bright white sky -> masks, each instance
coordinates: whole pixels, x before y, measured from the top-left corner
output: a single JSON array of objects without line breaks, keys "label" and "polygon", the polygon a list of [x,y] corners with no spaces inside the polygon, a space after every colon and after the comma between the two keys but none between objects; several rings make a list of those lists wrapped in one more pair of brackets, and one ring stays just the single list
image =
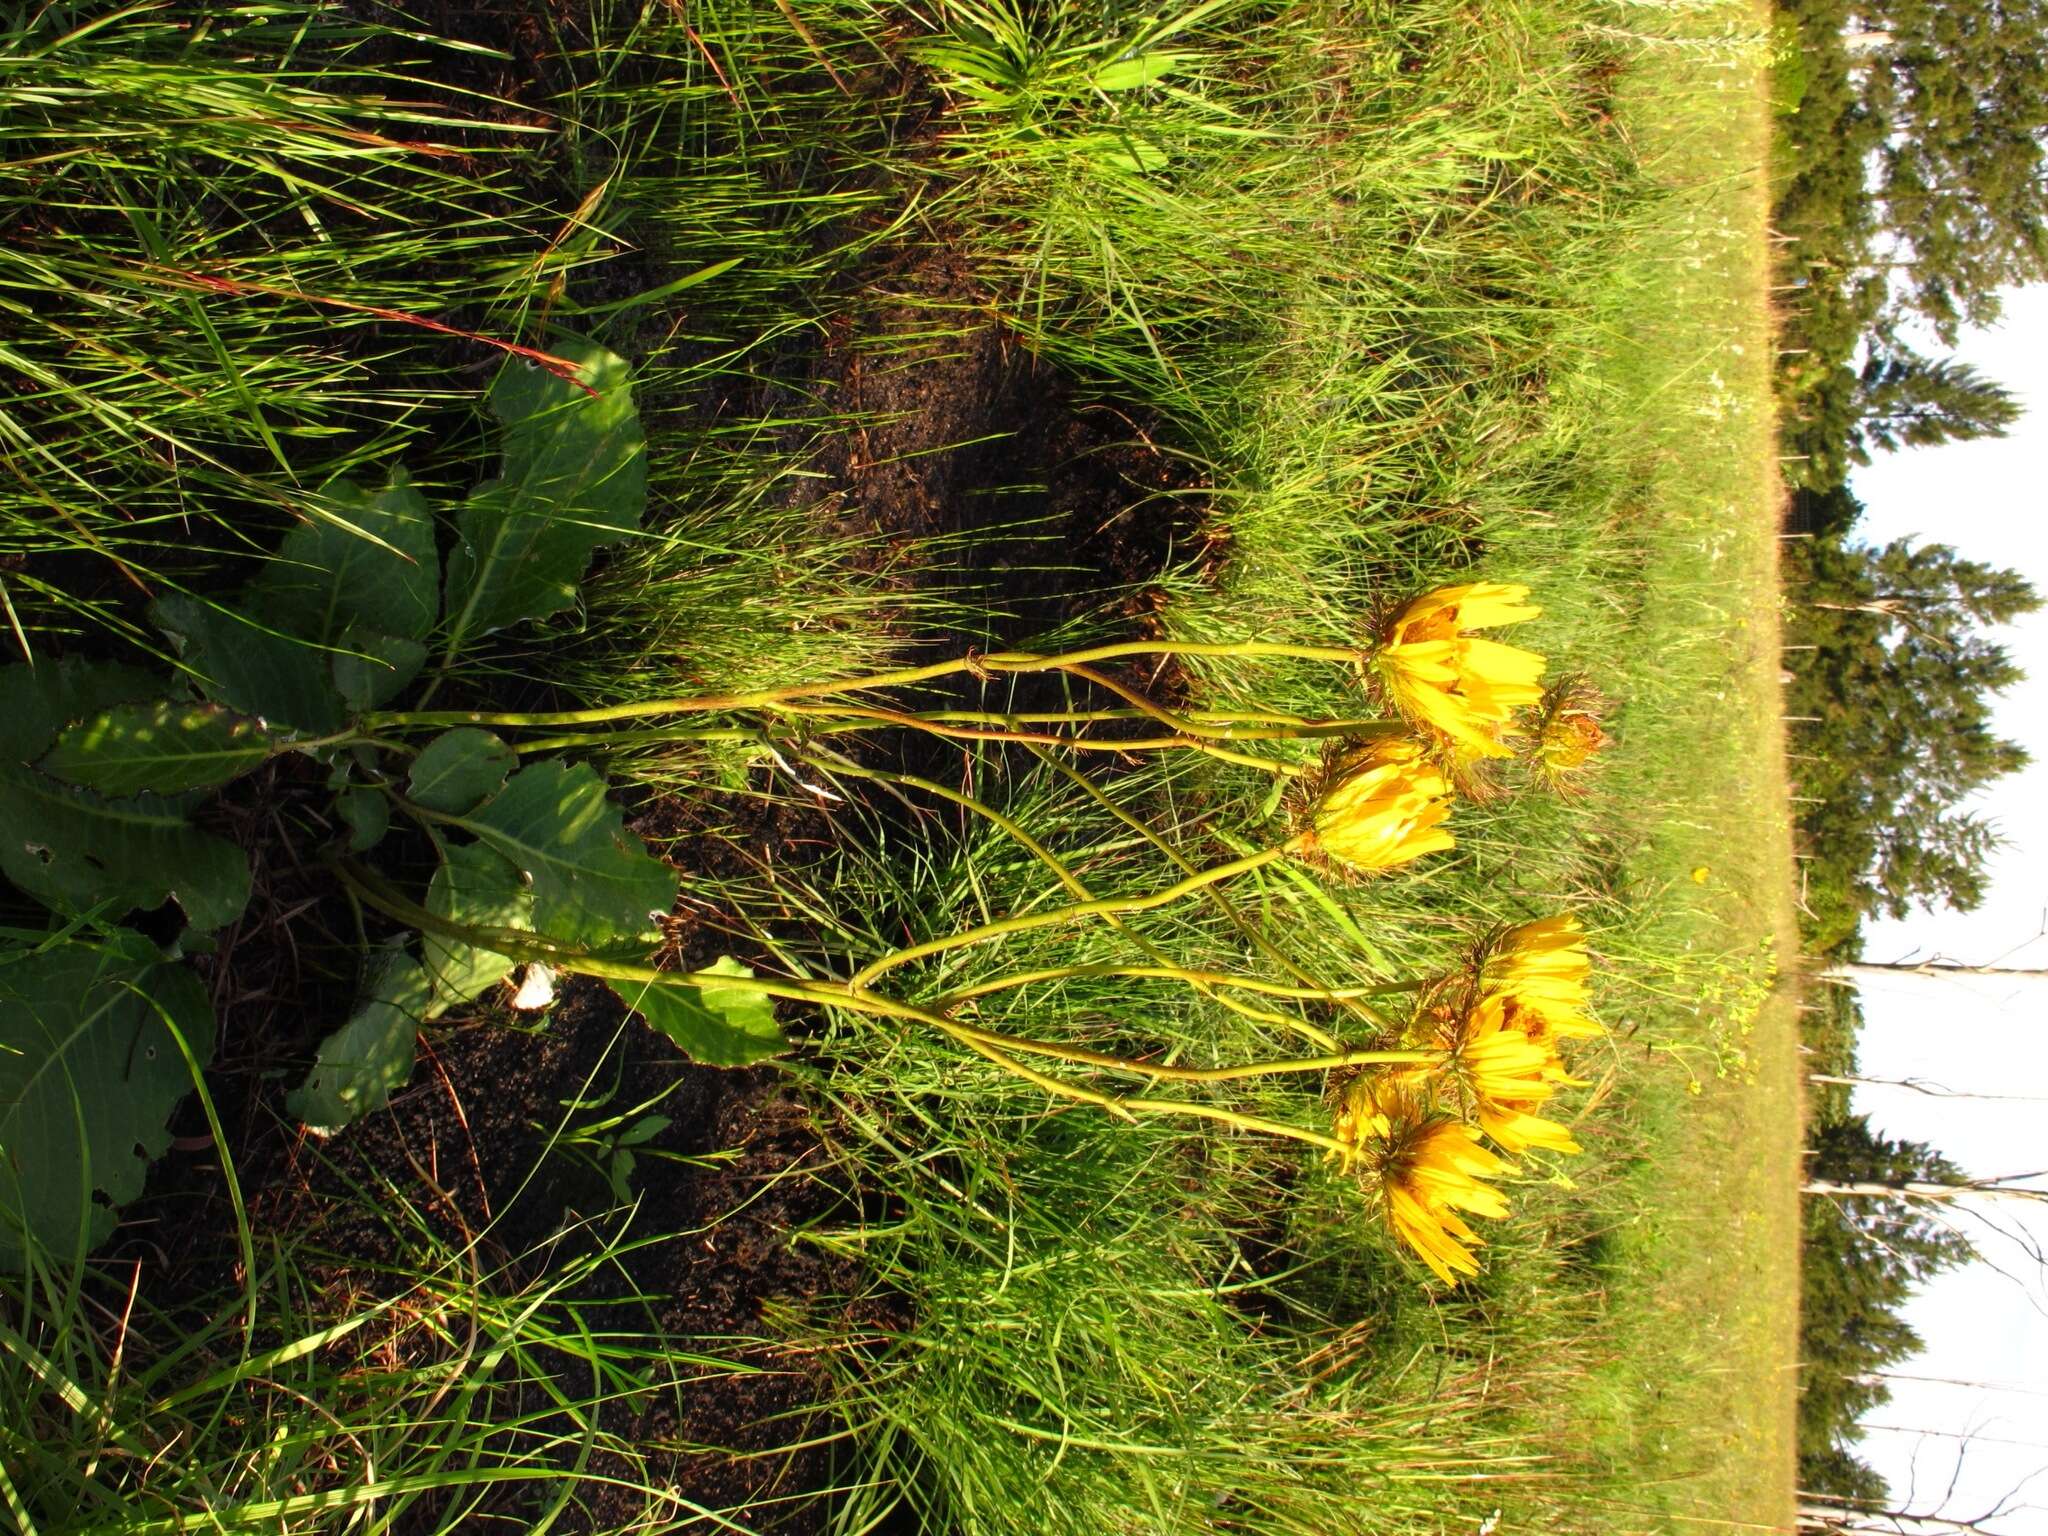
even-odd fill
[{"label": "bright white sky", "polygon": [[[1892,1402],[1870,1417],[1862,1454],[1890,1479],[1902,1509],[1979,1518],[2019,1487],[2018,1501],[1986,1528],[2003,1536],[2048,1536],[2048,1277],[2014,1242],[1971,1222],[1986,1260],[1937,1279],[1907,1310],[1927,1349],[1900,1373],[1988,1386],[1895,1381]],[[1931,1143],[1973,1176],[2010,1175],[2048,1167],[2048,978],[1908,978],[1864,983],[1860,1069],[1867,1077],[1928,1079],[1952,1090],[2014,1097],[2003,1101],[1932,1098],[1906,1090],[1858,1088],[1854,1103],[1883,1132]],[[1964,336],[1957,353],[2019,396],[2028,413],[2007,439],[1903,450],[1854,475],[1853,487],[1868,509],[1858,535],[1875,544],[1905,535],[1948,543],[1970,557],[2020,569],[2048,594],[2048,286],[2009,293],[2000,326]],[[1876,962],[1938,955],[1971,963],[2048,967],[2048,683],[2048,613],[2035,613],[2000,637],[2033,675],[2000,702],[1999,729],[2031,750],[2035,764],[1997,787],[1980,802],[2010,842],[1996,858],[1990,896],[1976,913],[1930,912],[1866,925],[1865,955]],[[2048,1207],[1982,1206],[2006,1227],[2026,1222],[2034,1242],[2048,1249]]]}]

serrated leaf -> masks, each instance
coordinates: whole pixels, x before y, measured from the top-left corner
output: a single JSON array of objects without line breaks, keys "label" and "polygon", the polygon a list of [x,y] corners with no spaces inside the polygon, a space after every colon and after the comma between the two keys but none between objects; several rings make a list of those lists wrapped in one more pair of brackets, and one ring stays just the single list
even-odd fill
[{"label": "serrated leaf", "polygon": [[426,661],[427,647],[421,641],[353,627],[343,634],[329,659],[333,684],[349,712],[358,712],[378,708],[393,699],[417,676]]},{"label": "serrated leaf", "polygon": [[131,934],[103,944],[71,942],[0,964],[0,1263],[19,1264],[26,1234],[60,1261],[105,1241],[119,1208],[141,1194],[148,1163],[168,1148],[167,1120],[192,1084],[179,1033],[202,1068],[212,1058],[214,1022],[204,987],[185,966],[164,962],[145,941]]},{"label": "serrated leaf", "polygon": [[153,605],[152,620],[167,633],[208,697],[279,726],[321,735],[339,729],[349,713],[388,702],[417,674],[425,658],[424,638],[434,626],[440,572],[431,515],[423,498],[398,474],[383,490],[371,491],[347,479],[331,480],[319,493],[330,519],[305,523],[290,532],[259,574],[231,602],[211,603],[173,593]]},{"label": "serrated leaf", "polygon": [[67,724],[123,704],[147,700],[162,684],[132,669],[71,663],[0,667],[0,719],[9,722],[9,745],[22,760],[0,760],[0,868],[18,888],[60,912],[81,913],[107,906],[115,917],[135,908],[152,908],[175,896],[195,927],[211,930],[233,920],[246,904],[250,888],[249,866],[239,848],[186,824],[187,799],[147,795],[111,800],[65,784],[24,764],[50,750]]},{"label": "serrated leaf", "polygon": [[[430,882],[425,904],[430,912],[456,923],[474,927],[531,929],[533,921],[534,896],[517,868],[493,850],[480,844],[443,846],[443,861]],[[422,939],[424,962],[433,984],[437,1010],[472,999],[505,978],[519,962],[488,950],[426,932]]]},{"label": "serrated leaf", "polygon": [[427,809],[455,815],[467,813],[503,788],[517,761],[516,753],[495,735],[474,727],[456,727],[437,736],[416,758],[408,778],[408,798]]},{"label": "serrated leaf", "polygon": [[160,700],[151,703],[122,705],[64,729],[35,766],[52,777],[116,798],[148,792],[166,794],[221,785],[266,761],[276,748],[259,722],[213,705]]},{"label": "serrated leaf", "polygon": [[404,950],[389,950],[371,962],[363,1000],[345,1024],[321,1042],[315,1064],[300,1087],[286,1096],[286,1110],[320,1134],[332,1133],[386,1105],[391,1091],[406,1082],[414,1065],[417,1027],[431,1015],[432,989],[426,971]]},{"label": "serrated leaf", "polygon": [[[788,1045],[775,1020],[772,1000],[760,992],[698,980],[686,982],[678,978],[677,982],[613,984],[624,1002],[698,1063],[716,1066],[748,1066],[786,1051]],[[710,973],[751,978],[752,971],[728,955],[707,968]]]},{"label": "serrated leaf", "polygon": [[273,557],[245,589],[243,607],[256,617],[323,647],[340,647],[351,630],[420,642],[430,633],[436,617],[440,570],[429,506],[401,472],[376,492],[343,477],[328,481],[318,494],[330,518],[304,523],[288,534]]},{"label": "serrated leaf", "polygon": [[639,528],[646,501],[644,442],[624,360],[591,342],[560,343],[555,350],[577,362],[585,390],[526,361],[509,361],[491,388],[487,404],[504,427],[504,455],[500,475],[472,492],[457,520],[458,543],[448,559],[446,584],[447,652],[453,655],[485,633],[560,611],[573,603],[577,586],[595,549]]},{"label": "serrated leaf", "polygon": [[174,593],[152,604],[151,620],[168,635],[205,695],[243,713],[256,716],[272,726],[323,735],[339,729],[347,717],[342,700],[331,679],[327,653],[289,632],[260,624],[237,612]]},{"label": "serrated leaf", "polygon": [[379,790],[365,786],[354,786],[344,790],[336,797],[335,810],[350,832],[348,847],[354,853],[366,852],[380,842],[388,830],[390,815],[388,797]]},{"label": "serrated leaf", "polygon": [[656,916],[670,912],[678,885],[676,872],[647,853],[640,841],[625,831],[621,811],[606,796],[604,783],[589,766],[550,760],[521,768],[500,793],[470,813],[450,818],[507,859],[527,877],[534,898],[533,927],[541,934],[567,943],[597,947],[654,933]]}]

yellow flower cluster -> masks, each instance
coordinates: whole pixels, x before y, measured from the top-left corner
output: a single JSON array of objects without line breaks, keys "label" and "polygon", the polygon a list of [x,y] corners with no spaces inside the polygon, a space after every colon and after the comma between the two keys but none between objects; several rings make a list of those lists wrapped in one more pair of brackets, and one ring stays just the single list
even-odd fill
[{"label": "yellow flower cluster", "polygon": [[1463,1216],[1506,1215],[1506,1199],[1481,1181],[1513,1172],[1513,1165],[1479,1143],[1482,1134],[1510,1158],[1535,1150],[1572,1153],[1580,1149],[1567,1127],[1539,1112],[1560,1087],[1573,1083],[1560,1055],[1559,1040],[1597,1036],[1601,1028],[1586,1012],[1590,959],[1576,918],[1561,915],[1507,929],[1483,946],[1466,973],[1432,992],[1407,1043],[1441,1053],[1435,1062],[1347,1082],[1340,1095],[1333,1134],[1349,1148],[1347,1158],[1379,1200],[1396,1235],[1446,1281],[1478,1271],[1471,1250],[1481,1242]]}]

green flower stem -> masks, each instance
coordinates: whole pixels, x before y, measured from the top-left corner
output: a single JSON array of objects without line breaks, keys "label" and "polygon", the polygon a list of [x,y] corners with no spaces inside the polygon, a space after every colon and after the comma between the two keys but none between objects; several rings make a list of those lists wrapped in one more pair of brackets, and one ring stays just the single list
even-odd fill
[{"label": "green flower stem", "polygon": [[[1039,759],[1068,778],[1111,814],[1142,837],[1187,875],[1196,873],[1195,865],[1140,818],[1120,807],[1086,776],[1042,751],[1035,752]],[[1274,943],[1235,907],[1221,890],[1209,888],[1204,895],[1248,942],[1304,985],[1320,987],[1320,983]],[[1357,998],[1343,998],[1338,1001],[1375,1027],[1383,1027],[1385,1021],[1376,1011]],[[1327,1049],[1337,1046],[1337,1037],[1299,1020],[1295,1026],[1310,1040]],[[1241,1012],[1249,1012],[1224,993],[1213,991],[1210,995],[1225,1006]]]},{"label": "green flower stem", "polygon": [[861,988],[886,971],[912,961],[1014,933],[1052,926],[1086,916],[1131,913],[1155,909],[1212,885],[1252,871],[1302,850],[1306,838],[1297,836],[1286,843],[1200,871],[1166,888],[1148,894],[1094,899],[1036,913],[1021,914],[900,949],[860,970],[850,981],[849,986]]},{"label": "green flower stem", "polygon": [[1356,1149],[1337,1138],[1286,1123],[1248,1115],[1219,1106],[1194,1101],[1127,1099],[1116,1100],[1118,1109],[1128,1115],[1163,1116],[1180,1115],[1217,1121],[1241,1130],[1292,1139],[1348,1159],[1356,1155]]},{"label": "green flower stem", "polygon": [[[1094,894],[1064,861],[1037,840],[1017,822],[978,799],[939,783],[909,774],[868,768],[804,753],[802,759],[828,772],[919,789],[984,816],[1046,866],[1073,896],[1084,902],[1094,900]],[[1144,937],[1127,927],[1116,914],[1105,914],[1105,922],[1122,933],[1162,967],[1172,968],[1172,959]],[[1217,999],[1259,1020],[1320,1034],[1297,1018],[1236,1005],[1222,998]]]},{"label": "green flower stem", "polygon": [[1229,658],[1293,658],[1359,665],[1367,654],[1357,648],[1305,646],[1256,641],[1226,643],[1136,641],[1105,645],[1050,656],[1026,652],[996,652],[825,682],[729,694],[674,697],[573,711],[520,713],[463,711],[374,712],[363,717],[365,725],[430,728],[469,724],[496,727],[570,728],[652,716],[748,710],[799,699],[819,698],[912,685],[965,674],[1023,674],[1065,669],[1133,656],[1175,656]]},{"label": "green flower stem", "polygon": [[1073,965],[1012,974],[992,981],[946,993],[938,1002],[947,1006],[1023,986],[1049,981],[1093,977],[1118,977],[1183,980],[1191,985],[1229,987],[1287,999],[1339,1002],[1349,999],[1417,989],[1424,983],[1410,982],[1384,983],[1348,988],[1326,988],[1315,985],[1289,985],[1231,973],[1190,968],[1167,964],[1147,966],[1105,963]]},{"label": "green flower stem", "polygon": [[962,1038],[969,1035],[995,1048],[1014,1053],[1044,1056],[1074,1065],[1089,1066],[1158,1080],[1193,1083],[1217,1083],[1270,1075],[1321,1072],[1356,1066],[1433,1065],[1444,1061],[1443,1051],[1364,1048],[1335,1051],[1313,1057],[1242,1063],[1212,1068],[1197,1068],[1147,1062],[1077,1047],[1007,1035],[952,1020],[946,1032]]},{"label": "green flower stem", "polygon": [[1441,1053],[1367,1050],[1334,1052],[1320,1057],[1213,1068],[1188,1068],[1141,1062],[1075,1047],[1005,1035],[962,1023],[934,1010],[883,996],[854,985],[736,976],[720,972],[678,972],[590,955],[525,931],[459,924],[438,916],[397,894],[380,878],[344,859],[333,866],[345,885],[365,903],[397,919],[448,938],[486,948],[516,961],[547,963],[564,972],[645,985],[709,985],[923,1023],[944,1032],[1000,1067],[1054,1094],[1096,1106],[1127,1120],[1142,1115],[1182,1114],[1229,1124],[1240,1129],[1277,1135],[1343,1154],[1349,1150],[1333,1137],[1200,1102],[1120,1097],[1065,1081],[1013,1059],[1012,1053],[1037,1055],[1166,1081],[1219,1082],[1277,1073],[1323,1071],[1350,1065],[1425,1063],[1437,1060]]},{"label": "green flower stem", "polygon": [[[1378,719],[1323,719],[1275,712],[1198,709],[1183,712],[1188,719],[1211,725],[1290,728],[1280,734],[1291,737],[1305,730],[1321,734],[1347,735],[1385,726],[1386,722]],[[1023,726],[1047,724],[1086,724],[1147,718],[1145,711],[1132,708],[1106,708],[1091,710],[1006,712],[945,709],[916,711],[921,718],[946,723],[972,723]],[[835,707],[829,705],[793,705],[790,707],[828,711]],[[1264,737],[1243,736],[1232,739],[1260,739]]]},{"label": "green flower stem", "polygon": [[[1097,740],[1083,735],[986,725],[960,725],[944,723],[916,713],[871,707],[829,706],[775,706],[779,711],[796,714],[808,722],[817,719],[838,720],[853,719],[918,730],[943,738],[1060,746],[1073,750],[1121,753],[1182,749],[1199,751],[1223,760],[1281,776],[1295,776],[1309,771],[1305,767],[1223,748],[1210,741],[1184,735],[1160,737]],[[1291,740],[1291,733],[1270,730],[1260,734],[1242,733],[1231,739]]]}]

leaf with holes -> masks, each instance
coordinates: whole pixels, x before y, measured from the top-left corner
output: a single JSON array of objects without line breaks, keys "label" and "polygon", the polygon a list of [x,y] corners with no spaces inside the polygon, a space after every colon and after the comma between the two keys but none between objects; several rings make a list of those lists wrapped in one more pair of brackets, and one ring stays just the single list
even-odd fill
[{"label": "leaf with holes", "polygon": [[392,1090],[408,1080],[414,1065],[417,1028],[434,1013],[432,987],[426,970],[403,949],[390,949],[370,959],[364,997],[348,1021],[321,1042],[315,1064],[300,1087],[286,1096],[286,1110],[319,1134],[330,1134],[385,1106]]},{"label": "leaf with holes", "polygon": [[36,953],[17,951],[0,961],[0,1262],[18,1265],[30,1240],[61,1263],[96,1246],[111,1233],[117,1211],[141,1193],[148,1164],[169,1147],[168,1119],[193,1082],[185,1050],[200,1069],[211,1059],[215,1028],[205,989],[189,969],[163,960],[143,938],[125,933],[106,943],[66,942]]},{"label": "leaf with holes", "polygon": [[0,668],[0,720],[8,721],[12,762],[0,756],[0,869],[21,890],[60,912],[81,913],[105,907],[115,916],[176,899],[196,929],[215,929],[233,920],[246,906],[251,884],[247,858],[234,845],[188,825],[193,795],[108,798],[60,781],[28,765],[48,753],[68,724],[148,699],[162,683],[129,669],[67,662]]},{"label": "leaf with holes", "polygon": [[759,991],[719,984],[709,976],[752,977],[752,971],[728,955],[686,980],[680,976],[671,983],[611,983],[624,1002],[698,1063],[715,1066],[742,1066],[754,1064],[786,1051],[788,1045],[775,1020],[772,1000]]},{"label": "leaf with holes", "polygon": [[[455,923],[474,928],[532,929],[534,898],[519,870],[498,853],[481,844],[443,846],[443,862],[430,881],[425,904],[428,911]],[[504,978],[518,962],[489,950],[427,932],[422,941],[424,962],[433,984],[437,1007],[446,1008],[474,998]]]},{"label": "leaf with holes", "polygon": [[645,448],[625,361],[593,343],[575,341],[554,349],[578,363],[581,387],[524,361],[508,362],[490,389],[488,406],[503,425],[504,455],[500,475],[472,492],[457,520],[458,541],[447,562],[445,651],[451,658],[486,633],[568,608],[594,550],[639,528],[645,505]]},{"label": "leaf with holes", "polygon": [[118,706],[63,730],[54,745],[36,764],[43,773],[114,798],[150,792],[165,794],[219,786],[267,761],[276,747],[259,722],[213,705],[160,700],[150,703]]},{"label": "leaf with holes", "polygon": [[485,799],[501,790],[517,762],[516,754],[498,736],[474,727],[459,727],[440,734],[423,749],[410,770],[407,794],[412,801],[430,810],[459,815],[475,809]]},{"label": "leaf with holes", "polygon": [[595,947],[652,935],[673,904],[678,886],[677,872],[648,854],[638,838],[624,831],[622,813],[606,796],[604,782],[588,765],[549,760],[521,768],[500,793],[472,812],[450,818],[511,862],[528,878],[534,899],[533,926],[540,934],[567,943]]}]

